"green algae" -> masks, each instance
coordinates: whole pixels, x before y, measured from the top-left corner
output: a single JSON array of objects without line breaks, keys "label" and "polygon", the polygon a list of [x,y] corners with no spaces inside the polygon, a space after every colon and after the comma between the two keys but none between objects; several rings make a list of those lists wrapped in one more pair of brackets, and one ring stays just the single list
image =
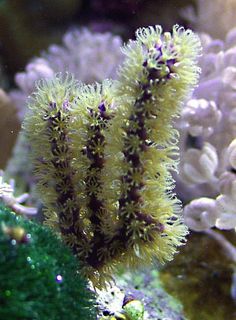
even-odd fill
[{"label": "green algae", "polygon": [[[217,242],[203,234],[192,234],[187,243],[173,261],[164,267],[160,273],[160,277],[166,290],[183,303],[185,316],[190,320],[232,320],[236,319],[236,306],[230,295],[233,269],[232,263],[227,257]],[[231,237],[231,241],[235,243],[236,239],[235,235],[229,234]]]}]

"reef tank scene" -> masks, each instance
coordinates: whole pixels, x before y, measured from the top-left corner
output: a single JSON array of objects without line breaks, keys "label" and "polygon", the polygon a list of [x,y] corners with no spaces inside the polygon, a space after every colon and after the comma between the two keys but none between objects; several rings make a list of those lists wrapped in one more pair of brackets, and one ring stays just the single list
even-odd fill
[{"label": "reef tank scene", "polygon": [[0,0],[0,278],[0,320],[236,320],[236,0],[56,0]]}]

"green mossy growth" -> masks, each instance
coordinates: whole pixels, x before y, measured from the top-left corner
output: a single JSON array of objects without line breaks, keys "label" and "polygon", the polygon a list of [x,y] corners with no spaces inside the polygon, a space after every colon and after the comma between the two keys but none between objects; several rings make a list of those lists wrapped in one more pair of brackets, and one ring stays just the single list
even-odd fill
[{"label": "green mossy growth", "polygon": [[93,294],[88,290],[86,282],[77,271],[78,263],[70,252],[54,234],[48,229],[37,224],[17,216],[12,213],[0,203],[0,320],[79,320],[92,320],[96,319]]},{"label": "green mossy growth", "polygon": [[[182,248],[179,254],[174,261],[168,264],[161,272],[161,278],[167,291],[177,298],[183,303],[184,309],[187,319],[192,320],[216,320],[236,319],[235,308],[234,302],[230,295],[230,291],[232,280],[232,271],[233,273],[232,263],[225,255],[219,246],[214,240],[203,234],[192,234],[188,241],[186,246]],[[235,234],[234,239],[235,242]]]}]

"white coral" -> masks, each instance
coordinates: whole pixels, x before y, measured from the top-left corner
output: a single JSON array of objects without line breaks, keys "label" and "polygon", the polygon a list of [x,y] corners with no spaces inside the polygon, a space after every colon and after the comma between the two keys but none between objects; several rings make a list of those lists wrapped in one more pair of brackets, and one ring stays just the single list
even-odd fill
[{"label": "white coral", "polygon": [[220,176],[219,183],[220,195],[214,199],[203,197],[193,200],[188,204],[184,208],[184,217],[185,221],[189,228],[195,231],[203,231],[207,230],[212,227],[216,227],[219,229],[225,230],[232,229],[236,228],[236,177],[234,173],[226,172]]},{"label": "white coral", "polygon": [[196,149],[192,148],[188,149],[184,156],[184,161],[181,172],[182,178],[186,183],[192,184],[196,184],[210,182],[215,182],[217,179],[215,175],[216,170],[218,165],[218,157],[215,149],[210,143],[206,143],[201,150]]},{"label": "white coral", "polygon": [[217,209],[216,202],[214,199],[206,198],[203,197],[192,201],[187,205],[184,208],[184,216],[186,224],[193,230],[196,231],[202,231],[207,230],[212,227],[215,226],[219,213]]},{"label": "white coral", "polygon": [[26,100],[28,95],[31,94],[35,87],[35,82],[43,78],[51,78],[55,72],[69,72],[73,74],[77,80],[87,83],[91,83],[96,81],[100,82],[107,78],[116,78],[116,68],[123,61],[123,56],[120,48],[122,45],[122,40],[119,36],[115,36],[108,32],[106,33],[93,33],[85,28],[83,29],[76,29],[65,34],[62,40],[62,45],[51,45],[46,53],[45,51],[40,58],[33,59],[26,67],[25,72],[16,73],[15,80],[20,90],[15,90],[10,94],[14,103],[17,107],[20,120],[23,120],[26,106]]},{"label": "white coral", "polygon": [[5,182],[3,176],[3,171],[0,171],[0,199],[4,204],[10,208],[16,213],[22,215],[29,216],[38,214],[37,213],[37,209],[33,207],[28,207],[21,204],[21,203],[25,202],[29,195],[25,193],[17,197],[15,197],[14,192],[15,192],[14,187],[14,180],[11,180],[10,183]]},{"label": "white coral", "polygon": [[203,32],[208,32],[211,36],[223,39],[227,32],[229,30],[235,26],[235,18],[236,4],[236,0],[197,0],[196,3],[197,9],[195,13],[193,7],[189,6],[185,8],[182,12],[183,16],[189,20],[194,28],[198,31]]},{"label": "white coral", "polygon": [[181,114],[181,119],[187,131],[193,136],[198,136],[203,135],[201,136],[207,137],[211,135],[214,131],[215,126],[217,126],[220,121],[222,116],[221,111],[217,107],[214,101],[208,101],[204,99],[190,99],[186,105]]},{"label": "white coral", "polygon": [[41,58],[36,58],[35,60],[27,65],[26,68],[25,72],[21,72],[17,73],[15,77],[15,81],[16,83],[23,92],[30,95],[35,88],[35,82],[40,79],[43,78],[52,78],[54,73],[54,71],[46,60]]},{"label": "white coral", "polygon": [[227,156],[229,164],[232,168],[236,170],[236,139],[234,139],[229,145],[227,149]]},{"label": "white coral", "polygon": [[112,78],[116,77],[116,69],[123,59],[120,48],[123,44],[122,40],[119,36],[115,36],[110,33],[92,33],[87,29],[85,28],[81,30],[76,29],[65,34],[63,38],[63,46],[51,45],[48,50],[43,56],[50,66],[55,72],[64,72],[66,71],[74,74],[75,78],[86,83],[90,83],[96,81],[100,82],[107,78]]},{"label": "white coral", "polygon": [[228,172],[225,172],[220,178],[220,195],[216,198],[216,202],[217,208],[220,213],[220,215],[217,220],[216,223],[216,227],[220,229],[232,229],[236,227],[236,175],[232,173]]},{"label": "white coral", "polygon": [[[181,131],[180,175],[176,178],[180,180],[178,184],[182,186],[181,192],[185,191],[185,201],[189,201],[193,199],[198,200],[200,196],[206,198],[211,198],[216,202],[217,210],[221,213],[217,219],[215,226],[221,229],[233,229],[236,225],[236,204],[233,187],[236,176],[234,172],[236,168],[236,77],[236,28],[228,33],[225,41],[212,39],[209,35],[204,34],[200,36],[203,48],[203,54],[199,61],[202,71],[198,87],[194,90],[192,98],[187,102],[182,111],[182,116],[178,124]],[[195,219],[195,223],[199,222],[199,227],[202,228],[202,216],[199,210],[199,220]],[[190,184],[192,189],[187,189]],[[190,206],[187,211],[189,215]]]}]

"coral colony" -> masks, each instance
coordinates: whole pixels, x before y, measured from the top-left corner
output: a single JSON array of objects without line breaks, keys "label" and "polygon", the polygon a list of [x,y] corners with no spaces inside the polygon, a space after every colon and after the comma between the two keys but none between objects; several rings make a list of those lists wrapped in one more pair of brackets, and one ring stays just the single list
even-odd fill
[{"label": "coral colony", "polygon": [[181,132],[181,149],[180,176],[177,177],[179,186],[181,186],[185,201],[190,203],[184,207],[184,211],[185,221],[192,230],[199,231],[203,231],[215,226],[220,229],[234,229],[236,226],[235,195],[235,181],[236,158],[235,153],[236,147],[235,104],[236,92],[235,94],[236,56],[236,29],[232,29],[227,35],[225,41],[218,40],[214,40],[205,34],[201,35],[201,41],[203,48],[203,54],[199,61],[202,71],[198,88],[194,90],[192,99],[189,100],[185,108],[182,109],[180,121],[178,124]]},{"label": "coral colony", "polygon": [[33,59],[26,67],[26,71],[24,72],[17,73],[15,79],[16,83],[21,90],[13,90],[10,94],[18,109],[18,114],[20,119],[23,119],[25,111],[25,103],[27,96],[35,90],[35,81],[39,80],[42,78],[52,78],[55,72],[69,72],[73,74],[77,80],[80,80],[86,83],[91,83],[97,81],[101,82],[105,78],[116,78],[116,68],[123,60],[123,56],[120,50],[123,42],[119,36],[115,36],[110,33],[93,33],[85,28],[83,29],[75,29],[66,33],[63,37],[63,45],[51,45],[46,53],[45,51],[41,57]]},{"label": "coral colony", "polygon": [[[215,226],[221,229],[233,229],[236,225],[234,190],[235,178],[234,171],[236,167],[235,162],[235,145],[234,138],[236,134],[235,129],[235,56],[236,32],[233,28],[227,35],[225,41],[213,39],[204,33],[199,36],[203,47],[203,55],[198,59],[202,71],[198,87],[193,92],[193,97],[189,97],[188,101],[182,106],[180,118],[177,122],[176,128],[180,131],[180,175],[174,175],[177,182],[176,192],[186,205],[184,211],[185,221],[189,228],[196,231],[203,231]],[[25,110],[26,98],[34,89],[34,81],[41,78],[52,78],[55,72],[69,70],[74,73],[76,78],[84,82],[100,81],[104,78],[110,77],[115,78],[115,67],[124,59],[120,51],[121,39],[110,34],[91,33],[86,29],[67,32],[63,38],[63,46],[52,45],[42,57],[35,59],[26,67],[26,72],[17,74],[16,81],[22,90],[12,92],[11,96],[15,98],[19,107],[19,116],[23,117]],[[15,155],[8,164],[8,176],[23,177],[33,191],[34,185],[31,172],[32,168],[27,157],[29,147],[21,133],[15,149]],[[107,56],[108,62],[101,58]],[[109,70],[106,65],[112,66]],[[96,65],[96,60],[100,61]],[[93,68],[90,67],[92,61]]]},{"label": "coral colony", "polygon": [[25,131],[33,149],[32,157],[38,182],[38,191],[45,207],[46,223],[60,233],[75,255],[79,258],[83,273],[90,278],[95,287],[104,287],[110,280],[115,267],[120,263],[133,267],[151,262],[156,257],[161,262],[172,259],[177,247],[183,244],[187,230],[180,215],[181,209],[180,203],[172,191],[174,184],[170,170],[176,170],[178,153],[178,131],[172,127],[172,120],[179,114],[182,104],[197,82],[199,69],[196,65],[200,50],[200,41],[191,31],[175,26],[172,33],[163,33],[160,26],[137,29],[135,41],[131,41],[123,49],[124,61],[119,70],[117,81],[106,80],[99,84],[88,85],[77,83],[72,76],[59,74],[52,78],[39,82],[36,91],[29,104],[30,110],[24,124]]},{"label": "coral colony", "polygon": [[[63,36],[62,45],[51,45],[48,50],[39,57],[32,60],[26,67],[25,72],[20,72],[16,74],[15,81],[19,89],[10,91],[10,96],[17,108],[18,117],[22,121],[25,114],[27,102],[27,98],[35,89],[35,81],[42,79],[51,79],[56,72],[68,72],[72,73],[76,79],[86,83],[100,82],[104,79],[109,78],[115,79],[117,77],[116,72],[117,67],[123,60],[123,55],[120,49],[122,45],[122,40],[119,36],[115,36],[109,32],[103,33],[92,33],[86,28],[82,29],[74,29],[68,32]],[[8,163],[6,173],[8,178],[14,177],[18,188],[28,191],[30,188],[31,197],[31,201],[38,202],[37,196],[35,194],[35,180],[32,176],[33,167],[29,160],[28,154],[30,149],[29,144],[22,132],[20,132],[14,149],[13,156]]]}]

